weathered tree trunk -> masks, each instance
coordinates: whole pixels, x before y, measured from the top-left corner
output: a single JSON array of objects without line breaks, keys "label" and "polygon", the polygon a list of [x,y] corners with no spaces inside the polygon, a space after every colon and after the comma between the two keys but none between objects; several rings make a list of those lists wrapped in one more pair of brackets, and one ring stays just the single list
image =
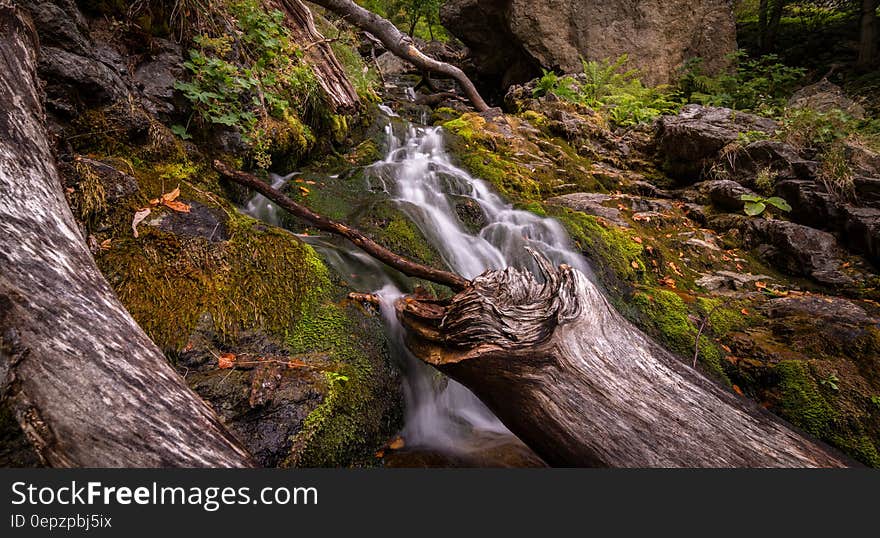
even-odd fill
[{"label": "weathered tree trunk", "polygon": [[450,287],[455,291],[460,291],[468,285],[468,281],[462,277],[451,272],[440,270],[410,261],[383,247],[360,232],[344,224],[314,213],[308,208],[297,203],[280,192],[251,174],[230,169],[220,161],[214,161],[214,167],[221,175],[234,182],[254,190],[258,192],[295,216],[308,222],[319,229],[344,237],[373,257],[408,276],[424,279]]},{"label": "weathered tree trunk", "polygon": [[862,0],[861,4],[860,27],[860,40],[857,67],[861,69],[869,69],[873,66],[877,59],[877,26],[878,24],[876,11],[880,5],[880,0]]},{"label": "weathered tree trunk", "polygon": [[316,29],[311,11],[299,0],[266,0],[268,6],[272,9],[277,9],[286,15],[289,29],[295,41],[305,46],[305,55],[319,82],[328,97],[330,105],[336,113],[346,113],[355,111],[360,104],[359,96],[334,53],[327,39]]},{"label": "weathered tree trunk", "polygon": [[30,442],[46,464],[53,466],[209,466],[238,467],[252,465],[249,455],[225,429],[211,409],[183,383],[157,348],[126,311],[100,273],[84,243],[65,200],[45,131],[36,65],[38,43],[33,26],[11,0],[0,0],[0,400],[10,407]]},{"label": "weathered tree trunk", "polygon": [[373,35],[380,40],[389,51],[420,69],[439,73],[450,77],[457,81],[475,108],[481,112],[485,111],[489,108],[470,79],[458,68],[447,63],[436,60],[424,54],[416,48],[411,38],[398,30],[394,24],[374,13],[361,7],[351,0],[310,0],[314,3],[332,11],[352,24]]},{"label": "weathered tree trunk", "polygon": [[546,283],[540,283],[530,274],[511,269],[488,272],[474,280],[471,286],[448,302],[413,297],[397,302],[398,315],[408,330],[408,344],[415,354],[473,390],[510,429],[552,466],[658,467],[835,467],[853,464],[844,456],[799,432],[751,402],[715,384],[661,348],[618,314],[585,275],[565,265],[557,270],[538,255]]}]

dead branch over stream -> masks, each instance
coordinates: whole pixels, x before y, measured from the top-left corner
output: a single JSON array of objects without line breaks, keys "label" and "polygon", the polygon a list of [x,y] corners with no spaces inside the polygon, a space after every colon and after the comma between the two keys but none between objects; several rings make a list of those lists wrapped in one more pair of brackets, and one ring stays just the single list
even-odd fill
[{"label": "dead branch over stream", "polygon": [[419,278],[447,286],[456,291],[462,290],[468,286],[468,281],[459,275],[420,264],[402,257],[380,245],[357,230],[346,225],[318,214],[299,204],[255,176],[248,173],[231,169],[220,161],[214,161],[214,167],[221,175],[229,180],[258,192],[295,216],[306,221],[318,229],[338,235],[347,239],[371,256],[408,276]]}]

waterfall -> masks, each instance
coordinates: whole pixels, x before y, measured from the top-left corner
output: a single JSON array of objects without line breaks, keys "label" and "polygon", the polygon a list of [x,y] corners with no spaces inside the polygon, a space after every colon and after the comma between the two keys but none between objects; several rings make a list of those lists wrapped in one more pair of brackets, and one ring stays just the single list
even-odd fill
[{"label": "waterfall", "polygon": [[[486,270],[515,266],[538,271],[524,247],[528,246],[541,252],[555,264],[567,263],[589,275],[591,271],[582,256],[571,249],[568,235],[557,221],[515,209],[494,193],[488,184],[454,165],[446,150],[441,128],[407,125],[402,133],[396,133],[390,117],[399,118],[386,107],[381,107],[386,114],[387,156],[366,168],[366,178],[372,190],[384,190],[404,214],[413,222],[450,268],[464,277],[473,278]],[[411,355],[403,344],[403,329],[396,317],[393,304],[406,288],[406,280],[351,245],[310,236],[306,240],[322,253],[326,262],[341,274],[358,276],[351,283],[358,291],[373,292],[381,298],[381,307],[393,353],[405,369],[404,389],[406,409],[403,435],[407,446],[465,455],[500,444],[518,441],[480,400],[461,384],[446,378]],[[469,231],[458,215],[455,205],[466,201],[483,215],[479,232]],[[247,207],[247,212],[260,218],[277,220],[274,207],[258,194]],[[272,176],[278,187],[291,177]]]}]

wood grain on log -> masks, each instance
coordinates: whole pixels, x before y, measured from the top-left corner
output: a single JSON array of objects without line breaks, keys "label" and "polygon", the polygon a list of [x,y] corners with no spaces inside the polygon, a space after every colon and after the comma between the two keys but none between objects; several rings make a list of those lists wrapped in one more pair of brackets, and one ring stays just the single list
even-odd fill
[{"label": "wood grain on log", "polygon": [[286,15],[287,26],[296,42],[302,46],[306,58],[327,97],[334,112],[342,114],[354,112],[360,105],[360,99],[357,92],[330,46],[330,42],[315,27],[313,16],[308,7],[299,0],[266,0],[268,7],[279,10]]},{"label": "wood grain on log", "polygon": [[297,203],[278,190],[267,184],[252,174],[231,169],[220,161],[214,161],[214,168],[225,178],[258,192],[295,216],[308,222],[317,229],[335,234],[347,239],[371,256],[406,275],[445,285],[457,292],[468,286],[468,281],[459,275],[420,264],[404,258],[385,248],[360,232],[344,224],[320,215]]},{"label": "wood grain on log", "polygon": [[121,304],[97,268],[81,236],[64,197],[43,123],[42,98],[36,73],[38,41],[32,25],[11,0],[0,0],[0,398],[10,407],[30,442],[46,464],[53,466],[209,466],[238,467],[251,465],[250,456],[226,430],[211,409],[187,386]]},{"label": "wood grain on log", "polygon": [[790,426],[757,405],[712,382],[656,344],[614,310],[595,285],[580,272],[566,265],[556,269],[536,254],[544,276],[543,283],[527,272],[511,269],[487,272],[473,280],[472,285],[447,302],[404,298],[397,302],[398,316],[407,328],[408,344],[415,354],[473,390],[515,434],[553,466],[666,467],[833,467],[855,465],[849,459]]}]

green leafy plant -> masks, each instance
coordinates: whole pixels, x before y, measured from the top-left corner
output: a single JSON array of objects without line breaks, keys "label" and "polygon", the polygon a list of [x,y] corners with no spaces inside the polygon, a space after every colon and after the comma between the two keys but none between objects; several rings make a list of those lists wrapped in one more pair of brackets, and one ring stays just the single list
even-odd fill
[{"label": "green leafy plant", "polygon": [[752,217],[761,215],[770,206],[785,212],[790,212],[792,208],[785,200],[779,197],[774,197],[766,198],[758,195],[750,194],[744,194],[739,198],[745,202],[744,207],[745,214]]},{"label": "green leafy plant", "polygon": [[[189,75],[188,80],[178,80],[174,86],[191,103],[196,123],[223,125],[240,133],[242,140],[252,149],[252,157],[257,165],[265,168],[271,165],[271,152],[276,151],[304,153],[315,140],[310,127],[328,122],[323,94],[311,68],[301,60],[303,53],[291,38],[284,22],[284,15],[279,11],[266,11],[257,0],[236,0],[224,4],[224,17],[235,24],[235,31],[217,36],[200,35],[193,38],[194,47],[189,51],[189,59],[183,64]],[[173,130],[181,138],[189,138],[188,125]]]},{"label": "green leafy plant", "polygon": [[767,55],[752,59],[745,52],[740,50],[732,54],[729,58],[734,67],[731,71],[721,73],[717,75],[709,75],[705,72],[702,58],[694,58],[687,61],[683,67],[679,81],[680,90],[688,102],[712,106],[721,106],[741,110],[758,111],[765,113],[782,108],[798,83],[802,80],[806,72],[805,69],[785,66],[777,55]]},{"label": "green leafy plant", "polygon": [[625,70],[628,56],[624,55],[615,60],[589,61],[582,59],[583,73],[576,77],[568,76],[560,76],[553,72],[545,70],[533,91],[533,96],[538,98],[552,93],[560,98],[604,113],[611,122],[617,126],[628,127],[651,121],[659,115],[676,112],[681,105],[674,97],[668,86],[649,87],[641,83],[638,70]]},{"label": "green leafy plant", "polygon": [[574,88],[575,81],[572,77],[568,76],[561,77],[553,71],[543,70],[543,74],[533,91],[533,97],[542,97],[551,94],[566,100],[573,102],[578,102],[578,95]]},{"label": "green leafy plant", "polygon": [[836,374],[832,373],[826,377],[820,380],[820,385],[825,386],[836,392],[839,391],[839,383],[840,381]]},{"label": "green leafy plant", "polygon": [[871,395],[871,400],[872,404],[876,406],[878,408],[880,408],[880,395],[873,395],[872,397]]},{"label": "green leafy plant", "polygon": [[188,140],[193,137],[187,132],[187,128],[182,125],[176,124],[171,126],[172,133],[184,140]]}]

